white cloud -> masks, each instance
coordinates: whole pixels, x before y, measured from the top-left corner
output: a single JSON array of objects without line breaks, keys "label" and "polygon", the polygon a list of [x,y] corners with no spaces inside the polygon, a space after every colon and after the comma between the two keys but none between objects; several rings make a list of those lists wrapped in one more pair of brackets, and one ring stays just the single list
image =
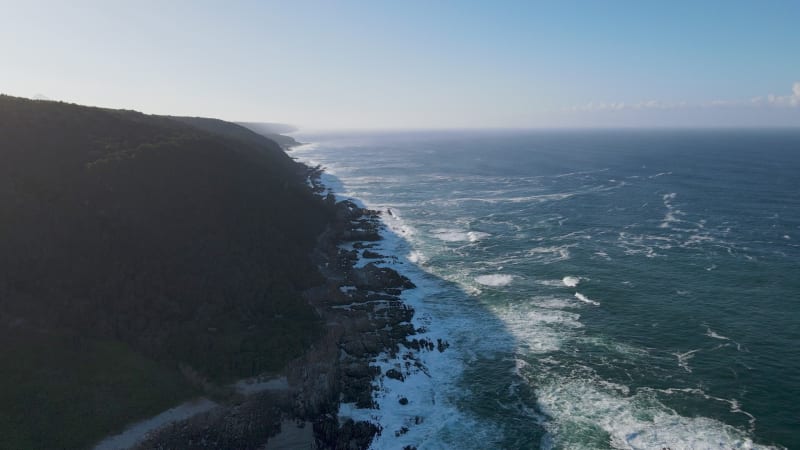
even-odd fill
[{"label": "white cloud", "polygon": [[792,94],[783,96],[771,94],[764,96],[758,96],[748,100],[713,100],[708,102],[694,103],[684,101],[680,102],[664,102],[656,100],[643,101],[636,103],[614,102],[590,102],[584,105],[575,106],[563,109],[567,111],[577,112],[586,111],[610,111],[633,110],[661,110],[691,108],[748,107],[800,107],[800,81],[793,83]]},{"label": "white cloud", "polygon": [[596,103],[594,102],[589,102],[588,104],[576,106],[565,109],[569,111],[609,111],[632,110],[657,109],[670,109],[683,106],[687,106],[685,102],[675,103],[662,102],[655,100],[634,103],[616,102],[607,103],[603,102]]}]

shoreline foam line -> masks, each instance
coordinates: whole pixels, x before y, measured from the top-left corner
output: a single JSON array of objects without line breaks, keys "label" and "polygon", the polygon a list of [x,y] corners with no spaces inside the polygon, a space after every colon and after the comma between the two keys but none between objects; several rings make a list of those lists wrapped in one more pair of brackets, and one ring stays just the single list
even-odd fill
[{"label": "shoreline foam line", "polygon": [[[323,171],[319,176],[319,183],[339,201],[349,200],[361,208],[381,211],[379,241],[371,242],[370,250],[384,256],[377,260],[366,260],[378,267],[391,268],[412,281],[418,288],[401,291],[400,300],[415,311],[410,323],[416,333],[407,338],[418,348],[400,345],[395,357],[385,351],[370,361],[370,365],[380,367],[380,374],[373,379],[373,401],[377,408],[358,408],[355,403],[340,403],[338,415],[340,423],[348,419],[373,423],[381,428],[381,432],[375,436],[370,446],[371,449],[393,449],[407,447],[418,447],[426,443],[436,446],[440,430],[453,425],[453,421],[468,423],[472,420],[464,415],[448,399],[455,394],[453,383],[463,371],[461,363],[451,356],[453,350],[448,350],[450,337],[443,328],[435,326],[432,312],[426,305],[426,297],[440,289],[435,278],[417,265],[412,246],[408,239],[414,232],[402,219],[402,211],[395,206],[371,205],[367,201],[346,194],[345,183],[334,175]],[[364,253],[359,253],[356,266],[365,265]]]}]

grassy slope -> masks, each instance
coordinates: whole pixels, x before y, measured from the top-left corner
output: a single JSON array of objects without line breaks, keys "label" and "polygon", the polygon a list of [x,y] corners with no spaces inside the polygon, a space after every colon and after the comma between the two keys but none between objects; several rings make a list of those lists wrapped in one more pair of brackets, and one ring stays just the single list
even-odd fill
[{"label": "grassy slope", "polygon": [[198,392],[177,368],[187,365],[202,376],[218,383],[279,368],[313,341],[319,327],[316,316],[298,294],[319,278],[306,257],[329,214],[305,186],[301,170],[275,144],[237,125],[215,120],[213,128],[192,126],[165,117],[0,96],[0,448],[82,448],[133,421],[156,413]]}]

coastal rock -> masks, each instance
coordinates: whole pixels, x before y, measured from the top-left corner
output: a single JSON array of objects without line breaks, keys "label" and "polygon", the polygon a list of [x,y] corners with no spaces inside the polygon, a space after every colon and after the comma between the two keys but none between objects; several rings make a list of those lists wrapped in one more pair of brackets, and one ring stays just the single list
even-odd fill
[{"label": "coastal rock", "polygon": [[392,368],[394,369],[389,369],[386,373],[386,377],[397,380],[402,381],[405,379],[402,373],[396,369]]},{"label": "coastal rock", "polygon": [[353,378],[370,378],[375,375],[380,373],[380,368],[376,366],[371,366],[363,362],[354,362],[347,365],[344,370],[344,374],[348,377]]},{"label": "coastal rock", "polygon": [[379,259],[384,258],[384,256],[375,252],[373,252],[369,250],[364,250],[362,254],[362,257],[368,259]]},{"label": "coastal rock", "polygon": [[317,440],[318,448],[342,449],[355,450],[367,449],[375,435],[380,432],[380,428],[372,423],[366,422],[356,422],[351,419],[349,419],[340,426],[334,417],[329,419],[315,423],[314,429]]},{"label": "coastal rock", "polygon": [[349,220],[355,219],[363,215],[363,210],[353,202],[349,200],[344,200],[339,202],[335,204],[336,210],[336,216],[339,221],[343,222]]},{"label": "coastal rock", "polygon": [[370,263],[361,268],[354,268],[351,273],[351,279],[354,285],[363,289],[380,290],[384,290],[388,288],[395,288],[410,289],[416,287],[409,279],[401,275],[393,269],[384,267],[379,267],[374,263]]},{"label": "coastal rock", "polygon": [[378,241],[382,239],[380,235],[377,230],[362,230],[352,230],[344,231],[342,235],[342,240],[347,242],[354,241]]}]

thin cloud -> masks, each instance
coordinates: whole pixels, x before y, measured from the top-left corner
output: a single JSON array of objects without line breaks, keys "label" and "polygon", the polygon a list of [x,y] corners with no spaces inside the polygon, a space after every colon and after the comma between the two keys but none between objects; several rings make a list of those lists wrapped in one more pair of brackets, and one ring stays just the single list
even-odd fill
[{"label": "thin cloud", "polygon": [[751,99],[751,103],[758,106],[763,106],[792,107],[796,107],[800,106],[800,82],[794,82],[792,89],[792,94],[787,96],[776,96],[772,94],[765,97],[756,97]]},{"label": "thin cloud", "polygon": [[652,100],[633,103],[617,102],[590,102],[586,104],[564,108],[564,110],[574,112],[640,110],[665,110],[691,108],[749,107],[772,107],[791,108],[800,107],[800,82],[794,82],[792,88],[792,94],[781,96],[772,94],[752,98],[748,100],[713,100],[708,102],[694,103],[684,101],[680,102],[664,102],[656,100]]}]

